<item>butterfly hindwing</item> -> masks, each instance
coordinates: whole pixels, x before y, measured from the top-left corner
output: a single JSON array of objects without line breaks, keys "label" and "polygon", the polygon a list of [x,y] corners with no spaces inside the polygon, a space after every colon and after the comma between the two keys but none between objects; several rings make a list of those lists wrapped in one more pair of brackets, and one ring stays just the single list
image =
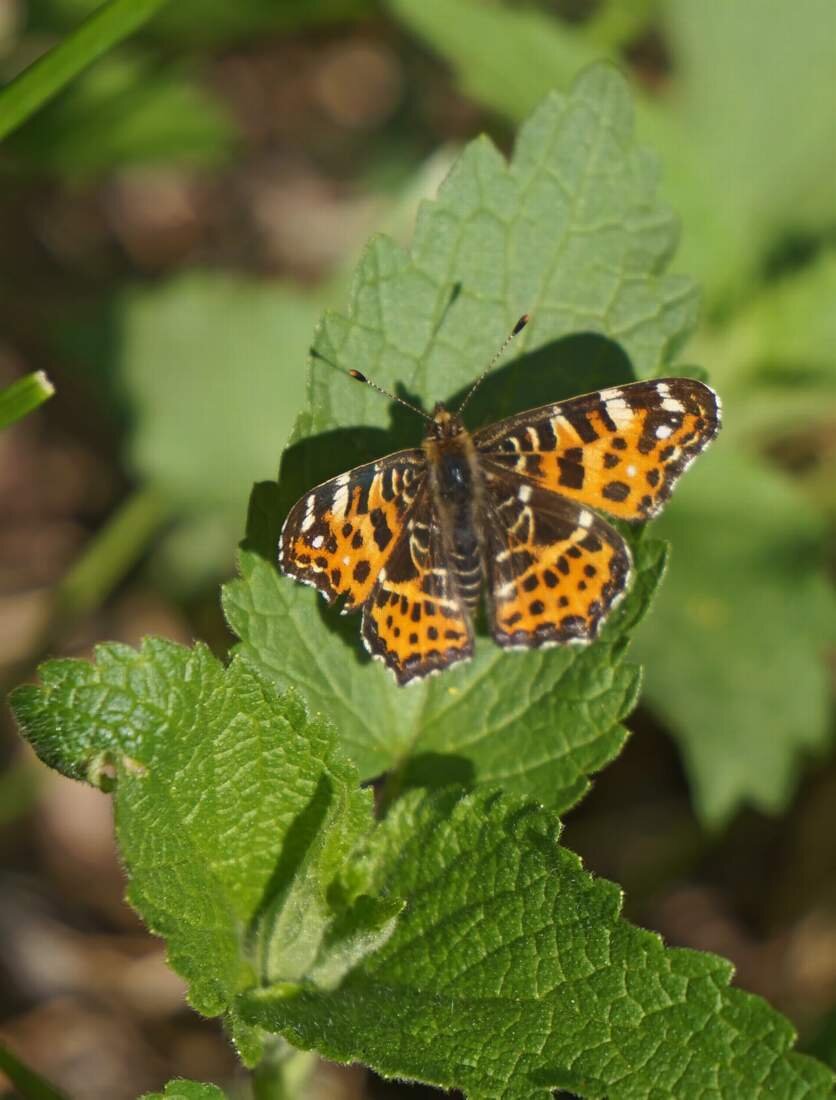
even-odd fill
[{"label": "butterfly hindwing", "polygon": [[345,611],[356,609],[367,600],[383,567],[398,543],[404,524],[425,479],[426,465],[422,450],[405,450],[354,469],[316,487],[298,501],[289,514],[282,529],[279,546],[279,561],[283,572],[317,588],[329,603],[345,595]]},{"label": "butterfly hindwing", "polygon": [[681,473],[715,436],[719,428],[719,402],[715,393],[705,384],[684,377],[639,382],[590,394],[525,412],[473,433],[478,452],[497,465],[551,491],[626,520],[641,521],[651,518],[663,507]]},{"label": "butterfly hindwing", "polygon": [[472,627],[444,552],[440,528],[428,491],[425,486],[364,608],[362,634],[369,652],[383,660],[393,671],[400,685],[470,657],[473,651]]},{"label": "butterfly hindwing", "polygon": [[485,461],[487,496],[485,526],[488,543],[487,562],[491,633],[498,644],[507,647],[534,647],[549,644],[590,641],[596,637],[599,626],[627,587],[631,562],[629,550],[623,538],[606,522],[579,503],[530,484],[527,480]]}]

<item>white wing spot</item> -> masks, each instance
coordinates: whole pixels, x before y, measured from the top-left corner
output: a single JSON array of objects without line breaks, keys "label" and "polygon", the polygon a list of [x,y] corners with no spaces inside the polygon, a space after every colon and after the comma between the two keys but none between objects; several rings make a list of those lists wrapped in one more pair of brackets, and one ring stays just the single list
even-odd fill
[{"label": "white wing spot", "polygon": [[301,529],[303,532],[310,528],[314,521],[314,515],[315,497],[313,494],[308,497],[306,504],[306,512],[301,525]]},{"label": "white wing spot", "polygon": [[517,494],[519,499],[524,502],[528,502],[530,499],[533,491],[529,485],[521,485],[518,490]]},{"label": "white wing spot", "polygon": [[661,408],[667,411],[674,412],[684,412],[684,407],[680,401],[672,398],[667,398],[661,402]]},{"label": "white wing spot", "polygon": [[631,477],[635,476],[637,472],[637,468],[633,465],[626,466],[626,472],[627,476]]},{"label": "white wing spot", "polygon": [[314,549],[319,549],[323,544],[324,540],[324,536],[320,534],[315,537],[312,541],[311,544]]},{"label": "white wing spot", "polygon": [[627,402],[622,399],[616,400],[608,400],[605,405],[606,411],[615,424],[617,429],[620,430],[628,426],[634,418],[634,412]]},{"label": "white wing spot", "polygon": [[660,425],[656,430],[655,434],[658,439],[663,439],[667,438],[672,434],[673,428],[668,425]]},{"label": "white wing spot", "polygon": [[615,387],[601,390],[599,395],[602,400],[606,402],[623,397],[622,396],[622,389]]},{"label": "white wing spot", "polygon": [[594,518],[592,513],[587,510],[583,510],[580,514],[578,519],[579,525],[585,529],[588,529],[591,525]]}]

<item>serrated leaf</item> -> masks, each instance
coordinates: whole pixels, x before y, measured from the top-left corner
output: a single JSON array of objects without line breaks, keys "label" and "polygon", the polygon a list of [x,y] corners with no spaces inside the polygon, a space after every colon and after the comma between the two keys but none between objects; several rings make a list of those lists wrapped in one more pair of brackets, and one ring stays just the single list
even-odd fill
[{"label": "serrated leaf", "polygon": [[[568,95],[551,94],[521,128],[510,165],[485,137],[472,142],[457,161],[434,201],[422,204],[409,254],[382,236],[371,242],[356,275],[348,317],[327,313],[317,337],[309,388],[310,420],[304,424],[307,434],[363,425],[385,427],[388,420],[386,405],[370,389],[339,382],[332,367],[358,365],[382,386],[400,386],[430,402],[450,398],[473,381],[522,312],[529,312],[532,320],[513,348],[516,355],[530,354],[571,335],[595,332],[620,343],[638,377],[653,375],[688,334],[696,319],[697,293],[689,279],[660,273],[676,242],[676,220],[654,195],[658,172],[653,157],[633,144],[631,103],[625,81],[615,70],[602,64],[584,72]],[[510,396],[487,388],[473,414],[492,411]],[[583,385],[585,371],[564,363],[563,382]],[[523,401],[534,384],[513,395]]]},{"label": "serrated leaf", "polygon": [[832,1076],[825,1066],[789,1050],[794,1037],[790,1024],[760,999],[730,987],[731,965],[713,955],[665,948],[658,937],[621,920],[619,888],[584,872],[577,857],[558,845],[558,819],[535,805],[489,795],[463,797],[448,794],[401,800],[367,844],[362,861],[378,892],[406,897],[408,904],[391,938],[331,993],[315,989],[263,989],[241,996],[240,1011],[255,1025],[281,1031],[298,1047],[313,1047],[337,1061],[362,1060],[384,1075],[412,1078],[463,1091],[472,1100],[549,1100],[555,1087],[582,1097],[617,1099],[711,1097],[715,1100],[821,1098],[831,1095]]},{"label": "serrated leaf", "polygon": [[645,663],[647,696],[681,743],[701,815],[714,826],[722,825],[742,801],[769,812],[781,811],[792,793],[803,760],[829,742],[830,688],[823,655],[835,636],[836,600],[822,567],[822,523],[800,494],[778,473],[740,455],[721,440],[692,473],[685,491],[668,509],[658,525],[674,546],[669,576],[652,615],[639,632],[637,646]]},{"label": "serrated leaf", "polygon": [[[361,830],[369,826],[370,794],[356,789],[357,773],[334,754],[334,733],[321,719],[309,719],[301,701],[291,692],[279,697],[271,684],[239,658],[227,670],[201,645],[190,651],[165,641],[148,639],[139,652],[117,644],[98,647],[95,665],[73,660],[50,661],[41,668],[42,686],[18,688],[11,701],[22,729],[43,761],[68,775],[115,788],[116,829],[129,877],[128,897],[151,929],[167,939],[169,963],[189,982],[189,1000],[199,1012],[213,1016],[228,1010],[236,992],[259,980],[297,981],[307,973],[327,973],[333,980],[390,932],[396,905],[368,904],[360,883],[351,897],[328,895],[330,883]],[[230,1020],[245,1061],[258,1056],[258,1038]]]},{"label": "serrated leaf", "polygon": [[241,556],[242,578],[225,586],[224,607],[229,623],[242,639],[238,651],[269,674],[282,689],[295,684],[314,710],[331,719],[340,731],[340,741],[366,779],[394,769],[399,773],[392,785],[443,787],[454,781],[464,785],[491,784],[534,795],[551,806],[568,807],[588,789],[588,776],[617,754],[627,733],[619,723],[636,702],[639,671],[624,659],[626,637],[647,608],[665,566],[665,544],[646,539],[635,547],[636,577],[631,592],[606,625],[601,640],[591,647],[506,654],[486,639],[479,639],[475,660],[419,685],[399,689],[384,666],[372,660],[357,646],[357,619],[330,618],[316,593],[281,578],[272,562],[281,512],[276,485],[258,485],[253,496],[248,538]]},{"label": "serrated leaf", "polygon": [[145,1093],[139,1100],[226,1100],[226,1094],[215,1085],[197,1082],[179,1078],[166,1083],[163,1092]]},{"label": "serrated leaf", "polygon": [[484,423],[517,410],[630,378],[630,362],[612,340],[621,340],[639,374],[654,373],[694,320],[695,296],[689,281],[659,274],[676,234],[671,216],[655,202],[651,161],[632,145],[630,107],[624,82],[612,68],[600,67],[584,75],[569,97],[551,96],[523,129],[510,166],[484,138],[471,144],[454,167],[435,202],[423,204],[410,254],[383,237],[370,244],[355,280],[349,317],[327,313],[316,339],[307,407],[296,426],[297,443],[285,453],[280,498],[266,486],[254,495],[241,579],[225,588],[225,611],[245,653],[282,684],[297,683],[313,708],[331,717],[365,778],[394,768],[396,784],[499,783],[564,809],[583,794],[590,774],[617,753],[625,734],[619,722],[634,704],[638,673],[623,661],[627,633],[644,612],[662,568],[662,548],[648,543],[637,548],[638,584],[600,643],[590,648],[507,654],[481,641],[474,662],[404,691],[359,651],[357,620],[341,621],[318,605],[315,594],[277,575],[273,564],[279,522],[294,498],[327,476],[418,439],[421,425],[399,406],[386,433],[387,407],[378,395],[341,377],[332,368],[358,365],[384,387],[402,386],[417,400],[449,399],[465,389],[524,307],[533,313],[516,361],[492,373],[470,405],[470,423]]}]

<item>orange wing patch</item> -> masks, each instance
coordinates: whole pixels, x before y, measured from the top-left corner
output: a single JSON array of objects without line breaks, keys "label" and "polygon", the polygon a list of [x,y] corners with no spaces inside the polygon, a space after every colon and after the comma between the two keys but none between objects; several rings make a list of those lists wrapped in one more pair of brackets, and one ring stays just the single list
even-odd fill
[{"label": "orange wing patch", "polygon": [[402,685],[470,657],[473,651],[473,637],[471,623],[443,554],[438,525],[433,523],[428,494],[420,499],[405,526],[404,533],[392,553],[363,611],[362,636],[369,652],[384,661]]},{"label": "orange wing patch", "polygon": [[396,546],[425,474],[425,459],[420,449],[396,453],[325,482],[300,499],[288,515],[282,530],[279,546],[279,562],[284,572],[302,582],[316,587],[330,603],[340,596],[346,596],[344,611],[355,610],[368,599],[380,572]]},{"label": "orange wing patch", "polygon": [[719,431],[719,401],[715,393],[702,383],[680,377],[656,381],[640,382],[588,395],[521,414],[475,433],[475,443],[483,457],[550,491],[629,521],[644,521],[654,516],[668,499],[679,476]]},{"label": "orange wing patch", "polygon": [[[577,503],[536,488],[486,463],[490,507],[498,521],[488,525],[493,537],[489,562],[492,611],[491,630],[497,643],[506,647],[527,647],[570,642],[588,642],[596,637],[599,626],[627,587],[630,569],[630,552],[622,537],[608,524]],[[503,545],[496,534],[505,531]]]}]

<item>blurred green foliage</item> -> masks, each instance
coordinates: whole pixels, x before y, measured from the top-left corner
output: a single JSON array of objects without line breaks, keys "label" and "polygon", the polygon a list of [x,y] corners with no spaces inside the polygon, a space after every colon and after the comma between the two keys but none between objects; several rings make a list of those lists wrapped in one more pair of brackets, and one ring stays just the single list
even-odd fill
[{"label": "blurred green foliage", "polygon": [[[680,740],[701,816],[719,826],[745,801],[774,813],[786,804],[805,759],[824,748],[830,735],[829,694],[823,661],[836,606],[825,570],[827,527],[836,513],[833,479],[809,439],[836,419],[836,347],[832,303],[836,285],[836,101],[831,93],[836,61],[836,9],[830,0],[737,0],[734,4],[647,0],[639,4],[601,3],[585,21],[564,21],[545,5],[461,0],[301,0],[291,3],[182,0],[166,6],[130,46],[109,56],[18,133],[5,154],[6,172],[48,174],[75,182],[140,163],[230,165],[243,138],[227,109],[200,74],[213,52],[266,35],[357,20],[371,35],[385,33],[401,52],[428,50],[448,68],[453,81],[487,113],[481,121],[503,136],[553,87],[564,89],[587,62],[607,56],[632,72],[639,137],[659,156],[662,193],[682,219],[682,239],[674,267],[700,280],[706,319],[685,355],[706,366],[726,405],[723,440],[681,487],[658,529],[674,541],[670,575],[640,636],[637,653],[648,663],[646,698]],[[304,293],[291,284],[198,270],[117,294],[103,367],[119,380],[132,411],[125,437],[125,463],[138,480],[160,489],[183,520],[167,538],[165,568],[183,586],[225,568],[251,481],[272,475],[303,395],[303,367],[320,309],[345,293],[341,278]],[[33,0],[26,33],[42,36],[59,34],[93,9],[95,0]],[[406,167],[418,176],[421,160],[402,132],[427,108],[414,52],[397,134]],[[803,454],[788,477],[784,456]]]},{"label": "blurred green foliage", "polygon": [[[162,39],[174,38],[200,45],[223,44],[238,40],[249,40],[265,32],[280,32],[339,23],[373,13],[376,7],[375,0],[234,0],[175,0],[162,11],[150,33]],[[48,29],[67,29],[96,8],[101,0],[30,0],[32,25]]]},{"label": "blurred green foliage", "polygon": [[220,163],[232,153],[236,130],[218,101],[185,72],[163,66],[145,51],[128,48],[104,58],[12,137],[5,148],[10,156],[8,170],[20,173],[55,174],[71,182],[78,182],[114,168],[148,163]]}]

